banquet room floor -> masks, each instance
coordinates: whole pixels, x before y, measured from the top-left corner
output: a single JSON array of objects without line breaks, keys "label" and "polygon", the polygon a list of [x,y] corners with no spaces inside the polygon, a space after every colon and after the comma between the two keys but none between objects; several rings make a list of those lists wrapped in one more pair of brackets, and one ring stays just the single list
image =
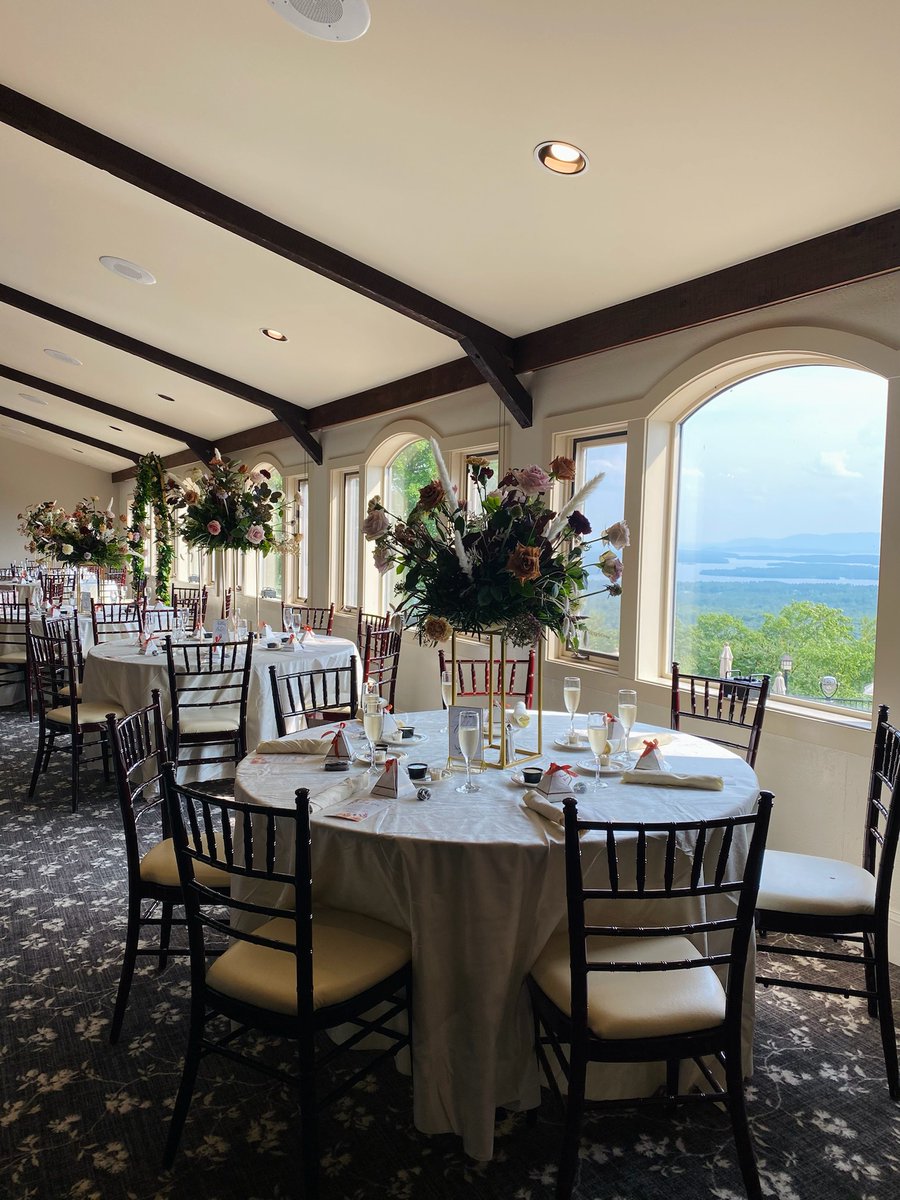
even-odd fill
[{"label": "banquet room floor", "polygon": [[[22,708],[0,712],[0,1013],[0,1195],[7,1200],[161,1200],[165,1198],[270,1200],[299,1194],[294,1099],[278,1085],[218,1059],[204,1062],[175,1170],[165,1174],[159,1166],[165,1130],[180,1072],[186,1027],[187,967],[178,960],[159,976],[148,963],[136,975],[122,1037],[116,1048],[107,1039],[121,956],[124,872],[114,795],[97,773],[85,773],[85,794],[78,815],[69,811],[67,765],[62,755],[41,782],[34,801],[24,799],[36,735]],[[877,1030],[860,1001],[785,991],[758,994],[756,1073],[747,1094],[765,1195],[785,1200],[886,1200],[900,1194],[900,1107],[888,1100]],[[495,1159],[489,1163],[467,1161],[455,1136],[426,1138],[413,1128],[409,1078],[384,1065],[323,1118],[323,1200],[455,1200],[551,1200],[561,1123],[547,1095],[536,1127],[517,1114],[498,1113]],[[584,1125],[579,1200],[740,1200],[743,1195],[727,1116],[706,1106],[670,1118],[661,1110],[590,1115]],[[286,1061],[281,1045],[266,1048],[274,1061]],[[900,1000],[900,973],[895,972],[893,993]]]}]

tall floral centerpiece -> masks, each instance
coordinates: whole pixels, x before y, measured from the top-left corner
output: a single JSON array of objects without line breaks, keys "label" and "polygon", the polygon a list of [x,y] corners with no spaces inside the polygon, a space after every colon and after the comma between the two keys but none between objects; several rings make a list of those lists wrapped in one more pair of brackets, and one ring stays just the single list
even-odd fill
[{"label": "tall floral centerpiece", "polygon": [[253,551],[264,557],[277,547],[276,525],[282,493],[270,487],[268,470],[250,471],[246,465],[222,457],[217,450],[207,466],[194,473],[182,484],[169,479],[169,506],[181,512],[179,532],[188,545],[212,553],[222,550],[227,586],[230,567],[231,584],[236,587],[235,554]]},{"label": "tall floral centerpiece", "polygon": [[54,500],[45,500],[28,506],[23,512],[18,514],[19,523],[18,531],[24,538],[27,551],[37,556],[40,560],[53,561],[59,557],[59,548],[64,540],[64,528],[67,524],[69,516],[65,509]]},{"label": "tall floral centerpiece", "polygon": [[130,548],[132,579],[135,595],[139,594],[141,584],[145,578],[145,544],[147,536],[147,520],[151,511],[153,516],[156,557],[156,599],[167,603],[170,598],[170,585],[172,565],[174,556],[173,535],[174,521],[169,505],[165,471],[161,458],[157,454],[149,453],[141,457],[137,466],[137,476],[131,509],[132,520],[128,530]]},{"label": "tall floral centerpiece", "polygon": [[[628,528],[620,521],[595,537],[581,507],[604,476],[594,476],[556,513],[547,500],[555,481],[574,481],[576,464],[565,456],[554,459],[548,471],[536,465],[509,471],[491,491],[492,471],[486,459],[470,456],[466,465],[480,503],[471,509],[458,497],[437,444],[432,442],[439,476],[422,488],[412,512],[401,518],[387,512],[378,497],[369,502],[363,533],[374,545],[373,556],[378,571],[397,571],[395,610],[405,625],[415,627],[424,641],[434,644],[450,639],[455,659],[455,634],[489,635],[489,658],[494,658],[494,639],[499,639],[501,664],[505,667],[506,645],[537,647],[539,713],[543,637],[549,629],[569,647],[576,649],[583,619],[579,614],[587,593],[590,566],[597,565],[608,582],[599,591],[620,595],[622,567],[618,551],[628,544]],[[591,547],[600,541],[605,547],[595,565],[585,561]],[[499,737],[500,766],[508,765],[503,736]],[[494,745],[493,702],[489,708],[489,742]],[[536,755],[541,753],[540,722]],[[457,673],[453,664],[454,699]],[[501,670],[501,684],[505,687],[505,670]]]}]

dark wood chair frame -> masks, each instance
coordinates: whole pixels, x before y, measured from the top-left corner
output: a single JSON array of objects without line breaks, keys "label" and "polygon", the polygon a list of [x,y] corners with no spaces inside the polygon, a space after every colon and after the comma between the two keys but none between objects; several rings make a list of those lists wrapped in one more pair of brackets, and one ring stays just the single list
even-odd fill
[{"label": "dark wood chair frame", "polygon": [[290,608],[295,611],[300,611],[303,615],[303,626],[332,636],[335,606],[333,602],[330,606],[319,607],[304,605],[282,605],[282,626],[284,632],[292,632],[287,627],[285,616],[285,609]]},{"label": "dark wood chair frame", "polygon": [[[506,696],[516,700],[522,700],[529,709],[533,705],[535,673],[535,650],[531,649],[526,658],[506,658],[507,679]],[[458,697],[489,696],[488,659],[456,658],[456,692]],[[495,685],[495,695],[500,693],[502,660],[494,658],[494,665],[496,670]],[[439,648],[438,655],[440,674],[449,669],[444,650]]]},{"label": "dark wood chair frame", "polygon": [[[729,1109],[742,1177],[750,1200],[761,1200],[761,1191],[744,1099],[741,1036],[744,982],[763,853],[772,805],[771,793],[761,792],[754,814],[699,822],[646,823],[579,820],[575,798],[565,798],[565,850],[572,1013],[563,1013],[545,994],[531,975],[527,978],[534,1012],[536,1052],[551,1089],[566,1115],[556,1200],[568,1200],[575,1182],[581,1126],[584,1111],[586,1070],[588,1062],[666,1062],[665,1095],[590,1103],[598,1108],[705,1101],[722,1103]],[[636,1039],[601,1039],[588,1027],[588,975],[618,971],[647,973],[647,985],[664,986],[665,972],[707,967],[727,972],[725,1020],[720,1026],[694,1032]],[[587,939],[595,936],[634,939],[675,935],[702,938],[698,959],[667,962],[591,963],[587,957]],[[640,927],[586,924],[585,902],[598,901],[674,902],[677,923],[648,925],[642,913]],[[581,835],[599,833],[605,841],[609,886],[585,888],[582,871]],[[684,923],[677,906],[681,900],[727,894],[735,897],[734,915]],[[684,1059],[694,1060],[710,1091],[679,1093],[679,1066]],[[647,847],[649,839],[665,839],[663,881],[648,878]],[[684,838],[692,842],[689,882],[679,885],[674,880]],[[564,1102],[547,1056],[549,1047],[568,1082],[568,1096]],[[711,1056],[725,1072],[724,1089],[703,1059]],[[749,833],[749,845],[742,870],[739,859]],[[714,946],[706,949],[706,937],[715,938]]]},{"label": "dark wood chair frame", "polygon": [[376,630],[367,624],[365,634],[363,656],[363,678],[370,691],[377,693],[390,707],[394,706],[402,643],[402,636],[391,629]]},{"label": "dark wood chair frame", "polygon": [[[254,635],[251,631],[246,639],[235,641],[174,644],[170,638],[165,641],[171,712],[169,745],[173,761],[178,767],[187,766],[236,763],[247,754],[246,735],[247,706],[251,673]],[[224,707],[239,709],[239,727],[236,731],[222,730],[187,733],[182,729],[182,712],[196,710],[208,711]],[[216,756],[182,757],[182,751],[191,747],[212,747],[223,746],[223,752]]]},{"label": "dark wood chair frame", "polygon": [[136,601],[114,602],[96,602],[91,598],[91,616],[95,646],[113,638],[118,639],[127,635],[135,636],[138,632],[143,632],[143,603]]},{"label": "dark wood chair frame", "polygon": [[[889,724],[889,707],[879,706],[865,814],[862,867],[876,879],[874,912],[842,916],[825,914],[815,915],[760,909],[757,913],[758,940],[756,954],[849,963],[864,969],[865,988],[856,988],[757,974],[756,981],[766,987],[777,986],[867,999],[869,1016],[878,1020],[890,1097],[900,1101],[900,1073],[891,992],[888,938],[891,890],[900,832],[900,801],[897,784],[900,773],[900,730]],[[764,939],[768,933],[780,933],[825,941],[853,943],[861,948],[858,952],[828,951],[807,946],[769,945]]]},{"label": "dark wood chair frame", "polygon": [[355,719],[359,705],[357,674],[357,666],[354,662],[345,667],[323,668],[280,674],[273,663],[268,669],[278,737],[283,737],[289,732],[286,718],[305,716],[307,726],[335,721]]},{"label": "dark wood chair frame", "polygon": [[[65,631],[62,638],[29,633],[29,655],[39,724],[38,743],[32,775],[27,795],[30,800],[34,796],[40,775],[46,772],[52,753],[59,751],[68,752],[70,759],[71,798],[72,811],[77,812],[80,794],[80,765],[102,760],[105,781],[109,783],[109,748],[106,725],[102,722],[80,722],[77,689],[77,671],[71,635]],[[66,707],[70,710],[70,720],[66,723],[49,720],[46,714],[51,710]],[[97,733],[99,754],[86,754],[85,735]],[[57,745],[58,737],[68,738],[68,743]]]},{"label": "dark wood chair frame", "polygon": [[361,655],[364,653],[365,644],[364,640],[366,626],[370,626],[375,631],[379,632],[389,630],[391,626],[391,615],[387,614],[383,616],[378,614],[371,614],[359,609],[358,614],[356,643]]},{"label": "dark wood chair frame", "polygon": [[205,622],[208,602],[208,590],[206,586],[192,585],[172,586],[172,601],[175,612],[190,611],[192,620],[196,627],[198,612],[200,625]]},{"label": "dark wood chair frame", "polygon": [[0,597],[0,647],[6,653],[23,655],[22,661],[0,663],[0,685],[5,685],[23,683],[30,717],[33,721],[35,712],[32,682],[32,666],[29,649],[29,634],[31,627],[31,611],[29,602],[18,603],[17,594],[10,601]]},{"label": "dark wood chair frame", "polygon": [[[152,689],[152,704],[119,720],[111,715],[106,718],[124,837],[128,885],[127,921],[123,959],[109,1040],[114,1045],[119,1039],[138,957],[151,955],[157,958],[158,972],[165,969],[170,954],[183,955],[188,953],[187,948],[170,949],[171,927],[186,925],[186,918],[174,917],[174,909],[184,902],[180,885],[168,886],[142,879],[140,866],[143,853],[161,840],[170,836],[162,783],[163,765],[169,758],[159,690]],[[145,929],[157,929],[159,934],[158,946],[140,946],[140,935]],[[229,888],[215,889],[227,897]]]},{"label": "dark wood chair frame", "polygon": [[[682,675],[677,661],[672,663],[671,729],[681,730],[681,720],[696,721],[710,726],[710,732],[701,734],[708,739],[743,756],[751,767],[755,767],[769,690],[769,675],[763,675],[759,682],[735,681],[698,675]],[[747,741],[739,740],[745,734]]]},{"label": "dark wood chair frame", "polygon": [[[317,1196],[319,1156],[317,1113],[345,1094],[378,1063],[411,1044],[411,1033],[390,1029],[390,1022],[405,1011],[411,1022],[412,973],[410,964],[344,1003],[315,1009],[313,1001],[313,938],[312,871],[308,789],[297,790],[293,809],[254,805],[212,796],[177,785],[172,764],[165,767],[167,808],[175,844],[189,933],[191,976],[190,1031],[184,1066],[165,1149],[164,1166],[171,1167],[178,1148],[201,1060],[212,1052],[246,1064],[298,1090],[301,1116],[300,1137],[306,1200]],[[294,956],[298,1002],[296,1015],[279,1014],[219,993],[206,984],[206,930],[228,939],[270,947]],[[292,912],[232,898],[228,907],[264,920],[277,917],[294,919],[294,947],[236,928],[219,910],[220,897],[194,879],[194,862],[202,862],[244,878],[270,881],[294,888],[295,907]],[[318,1095],[317,1074],[373,1031],[389,1039],[389,1045],[323,1096]],[[292,1040],[297,1045],[298,1069],[295,1073],[271,1067],[233,1045],[251,1029]],[[317,1042],[317,1034],[344,1023],[357,1027],[341,1044]],[[295,844],[294,870],[283,870],[276,864],[276,844]],[[219,1016],[232,1023],[220,1037],[208,1035],[206,1025]]]}]

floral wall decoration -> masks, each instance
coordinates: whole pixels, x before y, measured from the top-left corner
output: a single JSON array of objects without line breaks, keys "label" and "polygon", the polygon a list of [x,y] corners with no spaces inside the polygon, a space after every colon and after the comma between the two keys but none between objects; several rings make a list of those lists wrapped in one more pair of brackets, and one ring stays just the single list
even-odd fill
[{"label": "floral wall decoration", "polygon": [[[493,473],[486,459],[473,456],[467,460],[468,471],[481,499],[481,512],[470,512],[458,497],[437,444],[432,442],[439,475],[420,490],[418,502],[404,519],[388,513],[378,497],[370,501],[362,533],[374,543],[373,558],[380,573],[393,567],[398,574],[396,611],[406,625],[416,627],[424,640],[434,643],[448,639],[452,631],[473,634],[496,630],[516,646],[532,645],[546,629],[554,631],[569,647],[577,648],[581,622],[578,613],[587,593],[589,565],[597,566],[608,582],[600,591],[620,595],[622,566],[617,552],[629,544],[628,527],[620,521],[591,540],[591,527],[580,507],[604,476],[598,475],[588,481],[557,514],[545,500],[555,481],[574,481],[576,464],[565,456],[554,459],[548,472],[536,464],[508,472],[494,490],[488,490]],[[584,560],[589,548],[599,541],[607,547],[593,565]]]},{"label": "floral wall decoration", "polygon": [[128,529],[129,551],[131,556],[132,584],[137,595],[145,576],[145,545],[148,533],[147,519],[152,509],[156,546],[156,599],[169,602],[172,565],[174,557],[173,536],[174,524],[168,504],[168,486],[162,460],[157,454],[147,453],[138,462],[136,483],[132,503],[132,520]]},{"label": "floral wall decoration", "polygon": [[270,472],[264,469],[251,472],[246,465],[221,457],[217,450],[207,466],[192,473],[182,484],[170,479],[168,483],[168,505],[180,513],[179,532],[188,545],[212,552],[217,550],[258,551],[265,556],[276,548],[279,538],[276,525],[283,493],[270,487]]}]

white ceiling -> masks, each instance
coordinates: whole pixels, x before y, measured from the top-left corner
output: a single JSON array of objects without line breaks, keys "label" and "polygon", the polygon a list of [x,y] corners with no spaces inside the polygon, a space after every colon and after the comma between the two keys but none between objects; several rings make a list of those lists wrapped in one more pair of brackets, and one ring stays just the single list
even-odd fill
[{"label": "white ceiling", "polygon": [[[4,83],[515,336],[682,281],[900,206],[900,157],[894,152],[900,109],[896,70],[900,7],[896,0],[636,0],[430,0],[371,0],[372,24],[365,37],[348,45],[318,42],[289,27],[263,0],[159,0],[139,5],[113,0],[0,0],[0,78]],[[309,408],[460,356],[455,342],[6,127],[0,127],[0,278],[2,282]],[[174,424],[212,440],[271,419],[266,411],[0,304],[0,362]],[[111,421],[57,399],[40,411],[17,399],[21,386],[0,378],[0,403],[102,438]],[[550,136],[574,141],[590,155],[591,170],[579,178],[555,177],[535,165],[532,148]],[[97,265],[102,253],[132,259],[158,276],[154,288],[128,284]],[[182,444],[129,428],[128,447],[169,452]],[[40,352],[49,345],[81,357],[81,369],[56,363]],[[286,345],[268,342],[257,330],[267,323],[290,335]],[[109,457],[86,447],[79,459],[108,469]]]}]

